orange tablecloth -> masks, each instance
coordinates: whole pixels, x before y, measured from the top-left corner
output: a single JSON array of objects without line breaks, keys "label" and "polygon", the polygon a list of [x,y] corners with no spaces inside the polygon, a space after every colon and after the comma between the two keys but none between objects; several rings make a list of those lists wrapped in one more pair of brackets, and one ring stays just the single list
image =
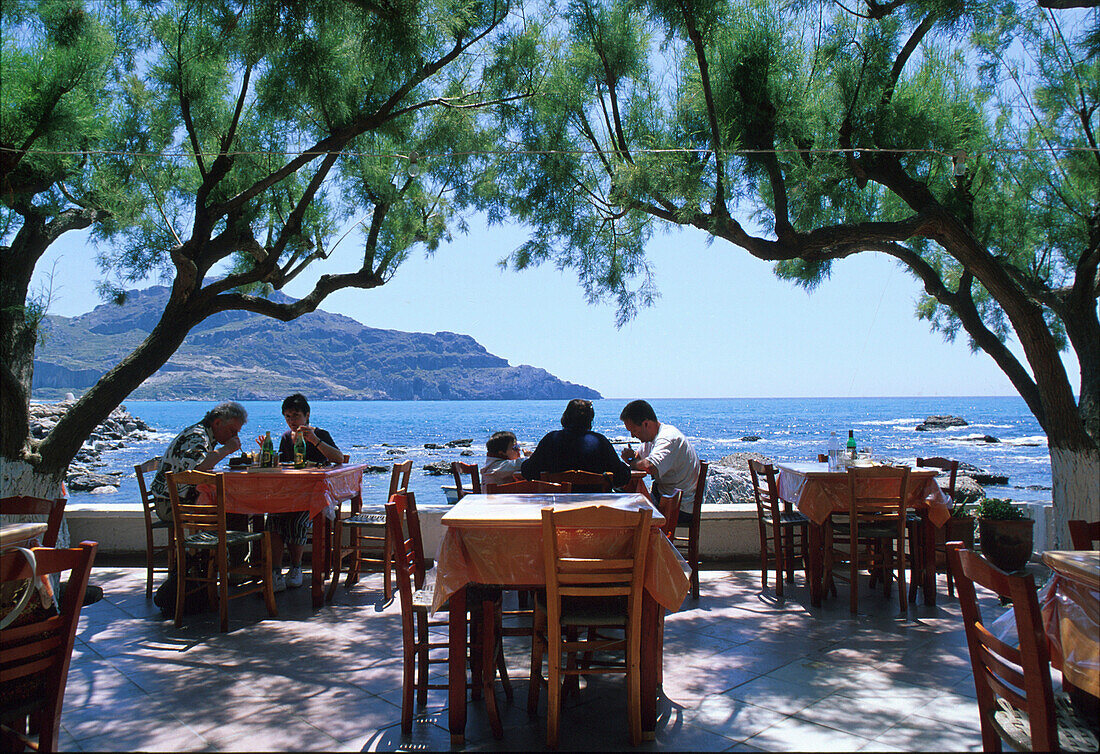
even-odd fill
[{"label": "orange tablecloth", "polygon": [[[806,462],[800,463],[779,464],[780,475],[777,481],[779,497],[790,501],[815,524],[823,524],[832,512],[847,512],[849,504],[849,489],[846,471],[829,471],[827,463]],[[907,506],[920,509],[927,508],[929,518],[936,527],[942,527],[950,517],[950,503],[935,481],[937,469],[914,469],[910,470]]]},{"label": "orange tablecloth", "polygon": [[1075,686],[1100,698],[1100,551],[1045,551],[1041,560],[1053,570],[1051,580],[1040,590],[1039,599],[1045,630],[1051,645],[1051,663],[1060,668],[1065,678]]},{"label": "orange tablecloth", "polygon": [[[321,574],[327,566],[328,554],[326,547],[328,527],[324,517],[334,519],[337,502],[345,500],[354,500],[360,496],[362,475],[365,465],[357,464],[331,467],[302,469],[235,470],[223,471],[227,512],[252,515],[300,511],[308,511],[313,519],[311,593],[313,608],[323,606],[323,592],[321,586]],[[198,485],[199,498],[208,503],[213,493],[212,485]]]},{"label": "orange tablecloth", "polygon": [[[470,583],[535,586],[545,585],[541,523],[541,509],[551,505],[557,509],[602,505],[631,510],[644,506],[653,510],[653,526],[646,561],[645,588],[660,605],[674,611],[680,607],[689,588],[688,565],[659,529],[665,519],[639,494],[593,494],[467,495],[441,518],[446,529],[438,551],[433,609],[437,609],[458,589]],[[571,548],[595,548],[608,554],[627,549],[629,538],[617,537],[612,533],[590,531],[575,541],[563,540],[562,545],[566,554],[577,554]]]},{"label": "orange tablecloth", "polygon": [[[257,514],[299,511],[309,511],[313,518],[323,511],[328,519],[334,518],[336,503],[351,499],[360,493],[362,474],[365,466],[360,464],[320,468],[298,469],[267,469],[231,470],[223,471],[227,512],[253,515]],[[209,502],[214,489],[209,485],[200,485],[198,489],[201,501]]]}]

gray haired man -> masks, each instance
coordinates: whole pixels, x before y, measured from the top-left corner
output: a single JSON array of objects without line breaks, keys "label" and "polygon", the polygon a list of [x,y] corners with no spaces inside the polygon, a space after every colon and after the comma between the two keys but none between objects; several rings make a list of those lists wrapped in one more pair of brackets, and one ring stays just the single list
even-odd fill
[{"label": "gray haired man", "polygon": [[[155,500],[157,516],[166,521],[172,520],[169,494],[166,474],[189,470],[208,471],[226,457],[240,449],[241,445],[239,432],[247,420],[247,410],[237,402],[227,401],[210,410],[199,423],[189,426],[173,439],[166,449],[149,491]],[[180,495],[191,495],[190,486],[180,486]]]}]

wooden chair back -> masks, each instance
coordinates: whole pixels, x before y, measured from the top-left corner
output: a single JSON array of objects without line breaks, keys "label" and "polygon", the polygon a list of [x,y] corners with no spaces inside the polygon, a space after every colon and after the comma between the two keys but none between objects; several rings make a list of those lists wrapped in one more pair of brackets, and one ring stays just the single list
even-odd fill
[{"label": "wooden chair back", "polygon": [[1074,550],[1093,550],[1098,549],[1096,545],[1100,540],[1100,521],[1088,522],[1081,520],[1069,520],[1068,525],[1072,546]]},{"label": "wooden chair back", "polygon": [[670,541],[674,541],[675,537],[675,531],[679,516],[683,491],[677,489],[674,494],[666,496],[662,495],[657,498],[657,508],[661,513],[665,519],[665,523],[661,528],[662,531]]},{"label": "wooden chair back", "polygon": [[393,464],[387,497],[387,500],[395,494],[408,488],[412,467],[412,459],[408,459],[402,462]]},{"label": "wooden chair back", "polygon": [[568,470],[560,472],[541,472],[540,476],[541,480],[557,483],[570,483],[573,492],[582,493],[608,493],[613,491],[614,485],[614,475],[610,472],[598,473],[579,470]]},{"label": "wooden chair back", "polygon": [[[161,552],[167,552],[169,569],[174,561],[174,528],[172,523],[161,520],[156,514],[156,506],[145,479],[145,474],[154,474],[161,464],[161,457],[157,456],[134,466],[144,520],[146,537],[146,597],[151,599],[154,573],[157,569],[154,564],[154,557]],[[168,534],[167,545],[154,545],[154,529],[165,529]]]},{"label": "wooden chair back", "polygon": [[145,475],[155,473],[161,462],[161,457],[157,456],[134,466],[139,492],[147,527],[151,529],[155,515],[155,507],[153,499],[145,480]]},{"label": "wooden chair back", "polygon": [[690,583],[693,599],[699,599],[699,537],[701,522],[701,511],[706,489],[706,482],[709,466],[708,461],[700,460],[700,468],[696,483],[691,518],[686,536],[677,534],[672,542],[686,559],[691,569]]},{"label": "wooden chair back", "polygon": [[848,467],[847,474],[849,493],[849,517],[853,524],[862,523],[882,523],[886,521],[897,524],[900,534],[904,535],[909,474],[911,470],[907,467],[882,466],[880,467]]},{"label": "wooden chair back", "polygon": [[[204,532],[219,539],[219,548],[225,546],[225,534],[226,530],[224,480],[220,474],[190,470],[171,473],[167,475],[168,485],[177,540],[185,539],[188,534],[194,532]],[[179,494],[179,485],[189,485],[196,486],[201,484],[213,485],[215,491],[212,501],[208,503],[202,503],[196,494],[182,499]]]},{"label": "wooden chair back", "polygon": [[770,521],[773,526],[777,526],[780,519],[780,502],[777,490],[775,467],[773,465],[760,462],[751,458],[748,462],[758,517],[762,521]]},{"label": "wooden chair back", "polygon": [[[22,552],[15,550],[0,555],[0,582],[24,581],[33,577],[69,571],[69,578],[56,614],[45,617],[26,611],[12,625],[0,631],[0,673],[5,683],[4,722],[0,727],[0,739],[15,745],[9,750],[20,750],[24,744],[41,751],[57,751],[62,706],[79,617],[97,548],[96,542],[82,542],[78,547],[70,549],[33,548],[35,566],[33,574],[30,564]],[[37,730],[37,743],[28,737],[28,730]]]},{"label": "wooden chair back", "polygon": [[[460,500],[467,494],[481,494],[482,490],[480,476],[480,470],[477,464],[470,464],[456,461],[451,464],[452,474],[457,488],[458,500]],[[463,481],[464,477],[469,477],[469,484],[465,486]]]},{"label": "wooden chair back", "polygon": [[937,468],[949,472],[949,480],[947,489],[945,491],[952,504],[955,499],[955,490],[959,461],[940,457],[924,458],[917,457],[915,466],[925,468]]},{"label": "wooden chair back", "polygon": [[397,589],[401,602],[403,616],[405,612],[405,606],[409,605],[409,615],[411,620],[412,591],[423,587],[426,573],[423,551],[422,535],[413,492],[394,494],[385,505],[387,532],[393,543],[393,562],[397,583]]},{"label": "wooden chair back", "polygon": [[572,492],[572,486],[569,482],[557,483],[539,480],[522,480],[508,483],[485,483],[484,488],[485,494],[567,494]]},{"label": "wooden chair back", "polygon": [[47,527],[42,539],[42,546],[50,548],[55,548],[67,500],[66,498],[48,499],[25,496],[14,496],[0,499],[0,513],[18,515],[39,515],[47,517]]},{"label": "wooden chair back", "polygon": [[[1050,670],[1049,651],[1032,574],[1012,575],[1000,570],[976,553],[963,548],[960,543],[948,543],[948,556],[958,593],[978,700],[983,748],[987,751],[1000,751],[1002,739],[1011,740],[994,717],[1001,709],[998,698],[1028,715],[1032,748],[1036,751],[1057,751],[1059,747]],[[975,583],[1012,602],[1019,644],[1016,648],[996,637],[982,618],[978,604]]]}]

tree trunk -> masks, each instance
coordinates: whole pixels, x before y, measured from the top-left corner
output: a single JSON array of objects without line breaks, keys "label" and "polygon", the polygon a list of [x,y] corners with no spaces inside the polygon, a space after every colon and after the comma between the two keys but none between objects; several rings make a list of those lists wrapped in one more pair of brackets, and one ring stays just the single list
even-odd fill
[{"label": "tree trunk", "polygon": [[1051,465],[1053,509],[1055,520],[1055,548],[1070,548],[1067,521],[1074,519],[1093,521],[1100,520],[1100,450],[1096,447],[1081,449],[1067,449],[1056,446],[1051,437],[1049,450]]},{"label": "tree trunk", "polygon": [[[0,498],[12,496],[29,496],[53,499],[61,496],[61,489],[66,469],[48,474],[39,472],[36,467],[22,460],[13,460],[0,456]],[[69,534],[66,521],[63,517],[58,539],[57,547],[69,547]],[[20,520],[30,520],[39,521],[43,520],[41,516],[25,516],[4,515],[0,517],[5,523]]]}]

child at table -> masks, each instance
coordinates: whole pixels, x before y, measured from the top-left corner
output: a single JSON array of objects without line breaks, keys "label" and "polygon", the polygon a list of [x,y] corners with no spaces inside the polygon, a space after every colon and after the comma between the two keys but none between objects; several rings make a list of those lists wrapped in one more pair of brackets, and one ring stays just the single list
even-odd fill
[{"label": "child at table", "polygon": [[[300,587],[303,579],[301,569],[304,547],[309,537],[311,528],[309,511],[268,514],[265,528],[271,533],[274,574],[274,590],[279,593],[287,588]],[[282,403],[282,413],[289,428],[282,436],[279,445],[280,461],[293,461],[296,433],[301,433],[306,441],[305,460],[326,465],[330,462],[340,464],[344,456],[327,431],[310,425],[310,407],[305,396],[299,393],[287,397]],[[290,555],[291,565],[284,579],[281,568],[284,543]],[[319,578],[320,574],[315,571],[315,578]]]},{"label": "child at table", "polygon": [[485,464],[481,469],[481,484],[501,484],[513,482],[519,473],[524,455],[530,455],[530,451],[525,453],[520,450],[516,436],[511,431],[501,431],[493,434],[486,443],[487,455]]}]

